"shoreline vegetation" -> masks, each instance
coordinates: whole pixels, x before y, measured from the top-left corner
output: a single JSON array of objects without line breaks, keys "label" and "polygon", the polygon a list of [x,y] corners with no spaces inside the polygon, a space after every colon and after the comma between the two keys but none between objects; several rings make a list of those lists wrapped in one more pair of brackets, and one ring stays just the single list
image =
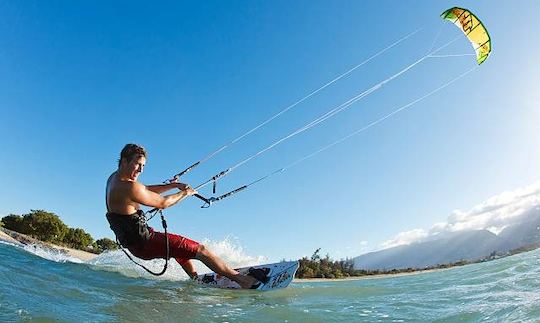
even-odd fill
[{"label": "shoreline vegetation", "polygon": [[54,213],[42,210],[30,210],[30,212],[22,215],[10,214],[4,217],[0,221],[0,238],[5,241],[16,244],[31,245],[35,245],[60,252],[82,260],[88,260],[93,258],[102,252],[108,250],[114,250],[118,249],[116,242],[108,238],[104,238],[96,240],[89,234],[80,228],[72,228],[68,226]]},{"label": "shoreline vegetation", "polygon": [[305,257],[299,260],[300,266],[295,276],[295,280],[315,281],[338,280],[346,281],[347,280],[353,280],[365,278],[378,278],[390,275],[406,275],[423,273],[444,270],[466,265],[494,260],[540,248],[540,243],[537,243],[513,249],[507,252],[493,252],[488,256],[474,260],[462,260],[455,262],[435,265],[422,268],[405,268],[386,270],[376,270],[354,269],[354,259],[348,259],[337,261],[332,260],[328,254],[322,259],[319,254],[321,248],[317,249],[309,259]]},{"label": "shoreline vegetation", "polygon": [[[88,262],[102,252],[109,250],[117,250],[118,246],[115,241],[107,238],[95,240],[81,228],[70,228],[62,222],[56,214],[41,210],[31,210],[29,214],[19,215],[11,214],[2,218],[0,222],[0,240],[17,245],[32,245],[37,246]],[[517,248],[504,253],[494,252],[488,256],[477,260],[461,260],[456,262],[420,268],[409,268],[385,270],[374,270],[354,269],[354,259],[348,259],[336,261],[332,260],[328,254],[324,258],[319,255],[321,248],[316,250],[310,258],[304,257],[299,260],[300,266],[295,276],[295,281],[300,282],[341,281],[408,275],[424,273],[448,269],[465,265],[489,261],[540,248],[540,243]]]},{"label": "shoreline vegetation", "polygon": [[39,240],[17,232],[1,227],[0,228],[0,241],[6,242],[21,246],[25,245],[34,246],[38,246],[44,249],[54,251],[73,258],[76,258],[83,261],[89,261],[93,259],[98,256],[98,254],[85,251],[57,245],[50,243],[44,242]]},{"label": "shoreline vegetation", "polygon": [[319,254],[321,248],[318,248],[309,259],[306,256],[299,260],[300,266],[295,276],[296,281],[318,282],[329,281],[344,281],[374,278],[381,278],[391,276],[400,276],[424,273],[444,270],[473,263],[472,261],[463,260],[458,262],[422,268],[411,268],[384,270],[376,270],[354,269],[354,259],[348,259],[336,261],[332,260],[328,254],[323,259]]}]

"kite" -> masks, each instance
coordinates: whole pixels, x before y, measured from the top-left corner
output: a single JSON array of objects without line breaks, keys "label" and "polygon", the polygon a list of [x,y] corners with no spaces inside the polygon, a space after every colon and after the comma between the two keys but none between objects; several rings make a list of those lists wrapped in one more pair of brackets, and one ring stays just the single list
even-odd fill
[{"label": "kite", "polygon": [[488,57],[491,51],[491,41],[488,32],[480,20],[471,12],[469,10],[457,7],[453,7],[445,11],[441,15],[442,18],[451,22],[463,31],[465,35],[471,43],[477,55],[477,61],[480,66]]}]

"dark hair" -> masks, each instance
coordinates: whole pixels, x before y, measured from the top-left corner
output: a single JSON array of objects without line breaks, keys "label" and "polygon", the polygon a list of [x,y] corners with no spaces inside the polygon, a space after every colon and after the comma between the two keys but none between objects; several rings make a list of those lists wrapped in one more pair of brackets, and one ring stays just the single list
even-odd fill
[{"label": "dark hair", "polygon": [[135,158],[141,157],[141,156],[146,158],[147,156],[146,150],[143,147],[136,144],[131,143],[125,145],[120,154],[120,158],[118,160],[118,165],[120,166],[122,160],[125,159],[129,162],[133,160]]}]

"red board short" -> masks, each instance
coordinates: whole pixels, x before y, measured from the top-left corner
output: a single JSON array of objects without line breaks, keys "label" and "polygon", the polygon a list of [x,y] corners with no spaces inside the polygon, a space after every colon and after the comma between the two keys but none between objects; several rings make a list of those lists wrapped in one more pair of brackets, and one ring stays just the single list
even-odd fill
[{"label": "red board short", "polygon": [[[134,255],[139,258],[147,260],[158,258],[166,259],[166,241],[164,233],[155,231],[151,228],[149,228],[151,234],[151,238],[141,246],[131,246],[127,249]],[[190,259],[195,259],[200,244],[197,242],[176,234],[167,233],[169,241],[169,254],[170,258],[175,258],[177,262],[181,265],[185,264]]]}]

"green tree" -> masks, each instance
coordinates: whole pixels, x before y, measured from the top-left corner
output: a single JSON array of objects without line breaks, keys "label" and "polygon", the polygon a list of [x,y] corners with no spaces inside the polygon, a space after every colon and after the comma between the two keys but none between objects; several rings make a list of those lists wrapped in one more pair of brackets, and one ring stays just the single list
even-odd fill
[{"label": "green tree", "polygon": [[312,268],[308,267],[306,267],[303,271],[302,276],[299,278],[311,278],[315,277],[315,274]]},{"label": "green tree", "polygon": [[68,227],[60,219],[56,214],[42,210],[31,210],[30,213],[23,215],[23,229],[28,231],[22,233],[29,234],[40,240],[50,242],[62,242],[65,235],[68,231]]},{"label": "green tree", "polygon": [[118,246],[116,242],[108,238],[101,238],[103,239],[98,239],[96,242],[99,252],[102,252],[108,250],[117,250],[118,248]]},{"label": "green tree", "polygon": [[317,248],[311,257],[311,261],[317,262],[316,261],[320,260],[320,256],[319,253],[321,249],[322,248],[318,248],[318,250]]},{"label": "green tree", "polygon": [[80,249],[86,249],[94,243],[93,239],[91,235],[87,233],[82,229],[78,228],[69,228],[62,242],[73,248]]},{"label": "green tree", "polygon": [[23,219],[20,215],[10,214],[2,218],[3,226],[7,229],[19,232],[24,233],[23,224]]}]

